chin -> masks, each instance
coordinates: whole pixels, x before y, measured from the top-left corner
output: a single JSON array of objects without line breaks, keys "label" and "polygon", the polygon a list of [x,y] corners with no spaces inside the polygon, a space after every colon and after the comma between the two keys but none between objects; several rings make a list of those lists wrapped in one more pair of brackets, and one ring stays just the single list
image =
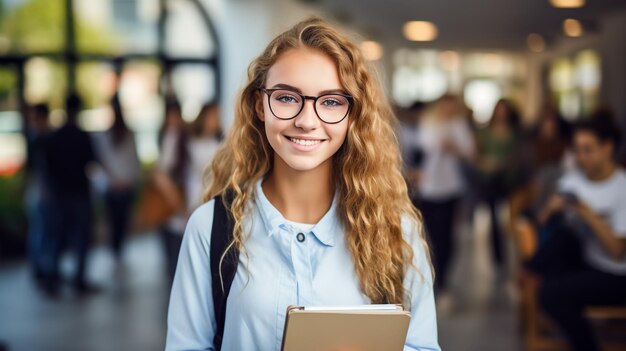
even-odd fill
[{"label": "chin", "polygon": [[324,154],[312,155],[313,154],[305,155],[300,155],[292,153],[293,152],[285,151],[287,152],[275,153],[275,155],[278,159],[277,160],[285,166],[295,171],[300,172],[306,172],[314,170],[324,165],[332,160],[332,156],[327,158]]},{"label": "chin", "polygon": [[305,172],[313,170],[320,166],[323,162],[322,162],[315,160],[284,160],[283,158],[283,160],[287,166],[296,171],[301,172]]}]

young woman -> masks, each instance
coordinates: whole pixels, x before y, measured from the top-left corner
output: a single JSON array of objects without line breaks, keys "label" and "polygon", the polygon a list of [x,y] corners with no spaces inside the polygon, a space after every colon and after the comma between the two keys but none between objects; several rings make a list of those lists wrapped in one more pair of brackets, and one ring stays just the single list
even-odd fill
[{"label": "young woman", "polygon": [[286,311],[288,305],[355,305],[375,303],[402,303],[412,314],[405,350],[439,350],[437,335],[430,260],[419,216],[409,199],[401,171],[399,149],[392,130],[394,120],[386,99],[373,76],[367,69],[358,47],[320,20],[310,18],[277,37],[250,66],[247,83],[239,99],[234,124],[212,164],[212,180],[205,197],[210,200],[195,211],[187,225],[171,295],[166,350],[215,350],[214,337],[216,326],[209,255],[214,206],[219,199],[211,199],[228,191],[235,196],[227,205],[234,218],[234,238],[230,249],[237,248],[240,252],[237,270],[228,296],[221,350],[280,350]]},{"label": "young woman", "polygon": [[440,313],[451,309],[453,299],[445,283],[454,252],[454,226],[459,206],[467,190],[462,167],[474,160],[475,146],[474,137],[464,115],[461,103],[456,96],[444,95],[434,104],[432,109],[421,120],[418,128],[417,143],[424,154],[424,161],[420,168],[420,180],[418,189],[421,201],[421,209],[425,226],[433,249],[434,257],[434,266],[437,272],[436,290],[437,294],[438,309]]},{"label": "young woman", "polygon": [[189,211],[187,207],[184,190],[189,171],[188,130],[182,115],[181,107],[177,100],[171,98],[166,102],[165,111],[165,119],[159,134],[159,143],[161,150],[161,155],[154,176],[155,184],[165,199],[168,205],[173,211],[160,228],[160,232],[164,245],[169,276],[173,278],[175,271],[181,244]]},{"label": "young woman", "polygon": [[489,207],[491,218],[491,239],[493,256],[499,279],[503,277],[506,266],[506,245],[502,241],[506,239],[503,235],[501,229],[501,222],[498,207],[514,191],[520,180],[520,164],[521,156],[520,149],[522,138],[520,116],[509,100],[501,99],[496,105],[492,116],[487,126],[479,131],[477,138],[479,153],[477,168],[478,168],[483,200]]},{"label": "young woman", "polygon": [[222,137],[222,132],[219,117],[219,108],[217,104],[213,103],[207,103],[201,109],[196,119],[193,123],[190,137],[188,142],[189,162],[189,170],[185,189],[187,204],[190,209],[194,209],[203,203],[203,174],[205,169],[211,162],[215,154],[221,145]]},{"label": "young woman", "polygon": [[123,245],[128,232],[132,213],[132,207],[135,190],[141,174],[141,164],[138,156],[134,134],[126,124],[119,98],[116,94],[111,100],[111,106],[114,118],[111,128],[105,132],[95,135],[93,139],[96,153],[105,171],[106,189],[104,193],[104,197],[110,236],[111,246],[116,260],[121,261]]}]

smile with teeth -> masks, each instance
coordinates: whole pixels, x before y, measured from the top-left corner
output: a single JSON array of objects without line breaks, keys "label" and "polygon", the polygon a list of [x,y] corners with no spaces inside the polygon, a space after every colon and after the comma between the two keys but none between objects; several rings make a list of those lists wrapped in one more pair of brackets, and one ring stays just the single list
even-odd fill
[{"label": "smile with teeth", "polygon": [[319,144],[322,140],[307,140],[288,137],[290,141],[291,141],[297,144],[305,146],[311,146]]}]

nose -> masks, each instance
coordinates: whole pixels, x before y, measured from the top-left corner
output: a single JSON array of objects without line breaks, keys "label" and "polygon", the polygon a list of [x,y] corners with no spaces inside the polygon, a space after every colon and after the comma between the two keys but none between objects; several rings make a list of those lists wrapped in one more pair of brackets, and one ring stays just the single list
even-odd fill
[{"label": "nose", "polygon": [[318,128],[320,121],[315,111],[314,106],[314,100],[308,100],[310,101],[305,100],[303,108],[301,112],[296,116],[295,121],[295,126],[303,130],[313,130]]}]

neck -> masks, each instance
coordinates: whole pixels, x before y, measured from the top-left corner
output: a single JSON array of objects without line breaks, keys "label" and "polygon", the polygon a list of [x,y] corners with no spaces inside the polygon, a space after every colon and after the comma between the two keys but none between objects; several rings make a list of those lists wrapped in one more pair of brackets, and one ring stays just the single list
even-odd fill
[{"label": "neck", "polygon": [[316,223],[324,216],[331,206],[335,190],[335,185],[333,179],[332,158],[326,161],[314,169],[306,171],[298,171],[291,168],[275,154],[274,167],[262,185],[264,194],[286,219],[291,221],[310,224]]},{"label": "neck", "polygon": [[590,180],[593,181],[598,181],[598,182],[606,180],[610,178],[613,174],[616,169],[616,165],[612,162],[609,162],[603,166],[598,168],[598,170],[594,172],[587,175]]}]

